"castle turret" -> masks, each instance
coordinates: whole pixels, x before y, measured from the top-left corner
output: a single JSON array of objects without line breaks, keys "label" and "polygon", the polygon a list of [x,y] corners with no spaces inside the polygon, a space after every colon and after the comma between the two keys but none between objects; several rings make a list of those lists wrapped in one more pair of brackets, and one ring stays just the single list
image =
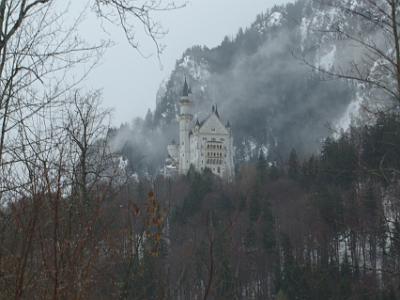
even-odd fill
[{"label": "castle turret", "polygon": [[182,96],[179,103],[180,105],[180,111],[179,122],[180,132],[179,137],[180,135],[179,154],[179,173],[184,174],[189,170],[190,164],[190,130],[191,122],[193,118],[191,111],[192,103],[189,97],[190,89],[185,78],[184,86],[183,89]]},{"label": "castle turret", "polygon": [[219,118],[220,118],[218,110],[218,106],[216,104],[215,107],[215,115]]}]

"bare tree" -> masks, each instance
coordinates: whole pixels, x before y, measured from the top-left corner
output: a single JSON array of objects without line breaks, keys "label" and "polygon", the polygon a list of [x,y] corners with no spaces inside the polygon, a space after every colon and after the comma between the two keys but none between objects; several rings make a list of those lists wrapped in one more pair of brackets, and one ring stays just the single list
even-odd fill
[{"label": "bare tree", "polygon": [[[112,174],[111,168],[119,166],[112,163],[107,164],[109,156],[102,142],[106,140],[108,125],[106,118],[109,112],[101,110],[97,93],[82,97],[75,91],[71,100],[74,105],[65,104],[66,110],[58,110],[57,114],[51,114],[52,106],[45,107],[45,112],[54,116],[46,120],[45,125],[32,128],[23,125],[19,126],[20,130],[12,156],[15,161],[19,160],[18,169],[13,179],[24,183],[20,188],[14,191],[9,209],[5,209],[1,224],[5,226],[3,234],[4,240],[0,248],[0,287],[17,299],[25,298],[26,293],[44,299],[70,298],[75,299],[86,298],[93,285],[92,277],[96,274],[94,267],[101,257],[101,244],[109,230],[100,223],[104,199],[110,195],[110,186],[113,176],[102,177],[104,170]],[[7,284],[7,280],[11,280],[14,284]],[[17,267],[12,267],[11,262]]]},{"label": "bare tree", "polygon": [[75,91],[71,102],[66,105],[66,120],[64,120],[63,129],[66,131],[75,155],[71,160],[72,164],[71,169],[73,176],[72,180],[76,186],[81,198],[84,202],[88,203],[90,194],[98,183],[100,179],[113,179],[116,175],[116,162],[109,148],[109,143],[107,134],[110,127],[110,111],[102,108],[100,101],[100,94],[98,91],[90,93],[85,96],[81,96],[79,91]]},{"label": "bare tree", "polygon": [[186,5],[186,1],[179,2],[170,0],[166,1],[158,0],[95,0],[94,8],[98,16],[106,20],[112,24],[120,26],[123,30],[130,45],[140,52],[140,45],[136,35],[138,26],[142,26],[145,32],[151,39],[156,49],[156,53],[159,58],[164,49],[164,45],[160,44],[160,40],[167,32],[162,26],[154,17],[155,12],[156,13],[168,11],[184,7]]},{"label": "bare tree", "polygon": [[[0,164],[3,179],[13,166],[13,162],[8,155],[8,151],[12,151],[13,139],[18,132],[17,127],[23,123],[27,126],[31,126],[41,118],[45,118],[43,107],[51,105],[61,105],[65,93],[78,86],[98,61],[108,43],[102,42],[96,45],[89,45],[79,37],[79,26],[84,17],[83,13],[72,21],[66,19],[70,17],[67,6],[63,11],[61,2],[54,0],[1,0],[0,5]],[[135,38],[136,24],[141,24],[148,35],[154,43],[158,56],[162,51],[162,47],[158,42],[165,33],[153,17],[153,13],[182,7],[171,1],[103,0],[89,0],[93,8],[99,17],[121,27],[124,31],[128,40],[133,47],[139,50],[139,45]],[[2,179],[0,193],[12,189],[12,182]],[[74,68],[81,65],[79,70]]]},{"label": "bare tree", "polygon": [[[3,37],[0,43],[0,144],[1,192],[6,192],[16,188],[15,183],[7,175],[19,168],[15,166],[20,163],[16,155],[15,140],[22,141],[19,135],[24,134],[30,142],[34,142],[35,134],[30,128],[37,127],[43,130],[44,119],[48,118],[46,107],[61,105],[62,95],[81,82],[87,76],[87,71],[79,72],[75,66],[87,63],[88,71],[94,66],[105,44],[90,46],[80,39],[77,32],[80,21],[80,17],[69,26],[65,26],[66,11],[59,12],[54,6],[53,1],[33,1],[29,3],[25,1],[1,1],[0,8],[2,19],[0,36]],[[76,72],[74,77],[67,75],[74,70]],[[24,147],[29,145],[19,145]]]}]

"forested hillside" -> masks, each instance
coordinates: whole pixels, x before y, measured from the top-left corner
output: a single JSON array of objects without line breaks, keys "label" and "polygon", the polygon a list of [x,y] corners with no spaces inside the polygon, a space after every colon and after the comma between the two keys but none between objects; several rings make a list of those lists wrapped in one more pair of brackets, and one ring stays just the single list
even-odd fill
[{"label": "forested hillside", "polygon": [[336,140],[326,138],[320,154],[301,161],[293,149],[286,168],[269,167],[261,151],[256,163],[242,165],[236,180],[230,184],[225,184],[207,172],[200,174],[193,172],[171,183],[162,179],[156,182],[159,199],[169,217],[165,239],[159,242],[156,255],[149,251],[148,260],[141,265],[148,273],[133,278],[131,294],[133,298],[138,289],[154,300],[166,296],[175,299],[194,299],[203,295],[205,299],[305,299],[309,300],[332,299],[381,299],[390,300],[399,299],[400,251],[400,230],[399,215],[400,123],[399,114],[379,116],[376,125],[353,129]]},{"label": "forested hillside", "polygon": [[[54,257],[58,257],[57,270],[63,288],[58,292],[68,298],[79,295],[86,299],[241,299],[318,300],[323,299],[352,300],[400,300],[400,188],[399,181],[400,159],[400,117],[398,113],[379,115],[376,125],[354,128],[336,140],[328,138],[323,144],[321,153],[301,161],[293,149],[285,168],[269,166],[262,152],[254,163],[242,164],[234,182],[226,183],[206,171],[201,174],[191,170],[188,175],[173,180],[160,177],[154,181],[130,179],[112,188],[99,182],[87,197],[88,202],[79,202],[74,198],[59,199],[54,194],[49,205],[41,198],[33,202],[24,199],[4,210],[3,226],[3,262],[0,282],[2,299],[10,299],[18,287],[13,280],[23,274],[29,281],[22,286],[27,299],[42,298],[53,285]],[[26,262],[26,269],[15,268],[13,260],[22,257]],[[54,203],[58,208],[58,216],[54,215]],[[49,247],[56,240],[56,251]],[[56,224],[57,236],[52,234]]]}]

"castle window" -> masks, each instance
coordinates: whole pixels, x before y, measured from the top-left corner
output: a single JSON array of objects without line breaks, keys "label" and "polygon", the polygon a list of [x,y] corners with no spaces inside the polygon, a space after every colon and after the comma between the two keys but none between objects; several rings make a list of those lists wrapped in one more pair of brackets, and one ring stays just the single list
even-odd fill
[{"label": "castle window", "polygon": [[220,167],[218,167],[217,172],[220,173],[221,171]]},{"label": "castle window", "polygon": [[210,131],[215,132],[215,128],[211,128],[213,129]]}]

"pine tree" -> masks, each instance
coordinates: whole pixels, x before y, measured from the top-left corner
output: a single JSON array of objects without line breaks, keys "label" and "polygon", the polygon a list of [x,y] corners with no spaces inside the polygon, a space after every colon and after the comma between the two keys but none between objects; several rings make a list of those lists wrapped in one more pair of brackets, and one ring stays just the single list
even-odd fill
[{"label": "pine tree", "polygon": [[144,122],[144,130],[153,130],[154,126],[154,119],[152,111],[149,108],[148,110],[145,117]]},{"label": "pine tree", "polygon": [[275,222],[273,214],[270,203],[267,199],[264,203],[263,214],[263,223],[264,221],[263,230],[263,241],[264,249],[267,251],[271,251],[275,248],[276,244],[275,229]]},{"label": "pine tree", "polygon": [[288,176],[293,180],[297,180],[299,176],[299,166],[298,157],[296,152],[295,149],[291,149],[293,150],[290,152],[288,164]]},{"label": "pine tree", "polygon": [[280,172],[277,166],[275,164],[273,165],[269,168],[269,173],[268,171],[269,178],[271,181],[275,181],[279,179],[281,174],[280,173]]}]

